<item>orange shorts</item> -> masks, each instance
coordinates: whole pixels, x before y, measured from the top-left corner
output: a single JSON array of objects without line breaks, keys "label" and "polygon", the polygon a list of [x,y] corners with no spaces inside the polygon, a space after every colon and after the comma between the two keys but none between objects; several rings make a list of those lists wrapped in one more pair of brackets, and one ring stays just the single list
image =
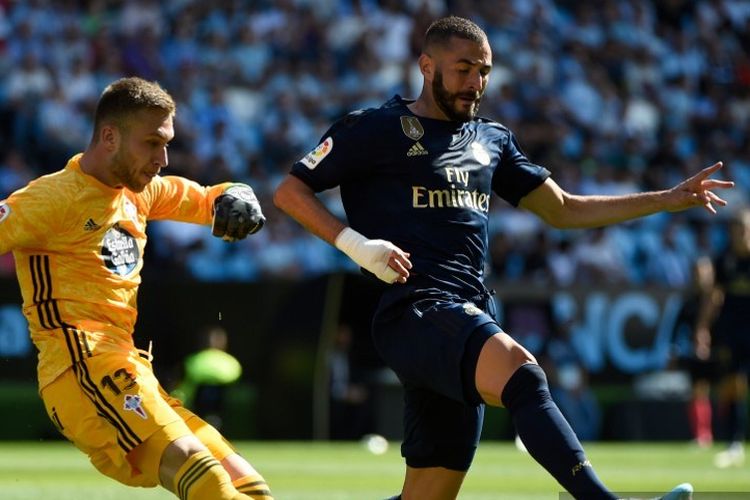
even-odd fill
[{"label": "orange shorts", "polygon": [[41,396],[49,416],[61,433],[78,448],[88,455],[93,465],[102,473],[122,483],[133,486],[153,487],[159,484],[158,469],[161,455],[168,444],[178,438],[195,434],[219,461],[236,451],[215,429],[184,407],[179,400],[168,395],[160,385],[153,372],[151,363],[136,352],[106,352],[82,359],[41,390]]}]

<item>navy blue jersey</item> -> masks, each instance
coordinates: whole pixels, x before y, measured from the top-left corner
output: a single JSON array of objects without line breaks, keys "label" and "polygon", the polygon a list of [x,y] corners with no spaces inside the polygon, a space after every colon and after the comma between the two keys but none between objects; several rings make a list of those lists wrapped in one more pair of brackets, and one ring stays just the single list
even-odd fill
[{"label": "navy blue jersey", "polygon": [[541,184],[550,175],[547,170],[530,162],[521,151],[511,131],[497,122],[480,118],[465,123],[417,117],[406,107],[412,101],[396,96],[379,108],[353,112],[337,122],[327,131],[318,147],[294,165],[291,172],[317,192],[339,186],[349,225],[367,237],[389,240],[409,254],[413,265],[410,282],[472,294],[483,291],[482,279],[488,244],[488,216],[491,193],[495,192],[514,206],[527,194]]}]

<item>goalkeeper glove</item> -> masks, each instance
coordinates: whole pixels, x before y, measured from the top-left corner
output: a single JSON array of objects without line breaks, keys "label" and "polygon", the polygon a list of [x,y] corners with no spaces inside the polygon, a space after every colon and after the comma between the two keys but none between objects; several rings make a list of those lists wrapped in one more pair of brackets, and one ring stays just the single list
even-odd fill
[{"label": "goalkeeper glove", "polygon": [[250,186],[243,184],[233,184],[214,200],[214,212],[212,230],[212,234],[227,241],[235,241],[243,239],[250,234],[257,232],[264,226],[265,218],[262,213],[260,205],[255,194]]}]

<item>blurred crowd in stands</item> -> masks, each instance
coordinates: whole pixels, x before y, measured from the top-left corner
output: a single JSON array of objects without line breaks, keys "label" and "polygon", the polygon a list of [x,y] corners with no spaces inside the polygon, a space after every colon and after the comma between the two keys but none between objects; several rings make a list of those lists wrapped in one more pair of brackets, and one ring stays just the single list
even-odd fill
[{"label": "blurred crowd in stands", "polygon": [[[292,164],[316,145],[330,123],[350,110],[378,105],[394,94],[416,98],[420,81],[416,62],[423,33],[433,18],[450,13],[472,18],[486,30],[494,53],[494,68],[480,113],[511,127],[531,161],[549,167],[558,183],[571,192],[612,194],[667,187],[720,159],[726,165],[720,177],[736,180],[737,188],[725,194],[732,207],[713,218],[700,209],[674,215],[663,214],[601,230],[563,232],[546,228],[531,215],[496,199],[490,216],[492,258],[489,269],[497,279],[567,286],[573,284],[689,286],[694,258],[724,251],[727,215],[750,202],[750,2],[739,0],[604,0],[593,2],[566,0],[179,0],[24,0],[0,0],[0,199],[38,175],[56,170],[90,141],[94,103],[106,84],[121,76],[136,75],[159,81],[177,100],[176,138],[170,146],[170,171],[208,184],[231,179],[250,183],[259,194],[269,220],[263,232],[233,246],[216,239],[204,227],[164,222],[151,223],[148,256],[159,261],[159,273],[210,281],[239,281],[306,276],[354,267],[342,254],[305,232],[273,208],[270,193]],[[8,255],[0,259],[0,275],[13,273]],[[326,202],[339,214],[336,197],[325,195]]]}]

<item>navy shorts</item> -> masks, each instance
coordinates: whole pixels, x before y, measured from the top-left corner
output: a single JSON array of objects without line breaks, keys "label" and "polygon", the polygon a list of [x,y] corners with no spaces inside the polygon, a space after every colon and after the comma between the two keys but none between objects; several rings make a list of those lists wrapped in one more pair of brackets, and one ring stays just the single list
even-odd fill
[{"label": "navy shorts", "polygon": [[373,337],[375,346],[384,360],[397,374],[405,390],[404,439],[401,452],[410,467],[443,467],[454,470],[467,471],[477,448],[482,428],[484,405],[475,385],[474,376],[479,355],[486,340],[501,330],[494,317],[494,300],[488,295],[475,302],[447,293],[410,294],[408,288],[402,293],[390,293],[384,296],[373,321]]}]

